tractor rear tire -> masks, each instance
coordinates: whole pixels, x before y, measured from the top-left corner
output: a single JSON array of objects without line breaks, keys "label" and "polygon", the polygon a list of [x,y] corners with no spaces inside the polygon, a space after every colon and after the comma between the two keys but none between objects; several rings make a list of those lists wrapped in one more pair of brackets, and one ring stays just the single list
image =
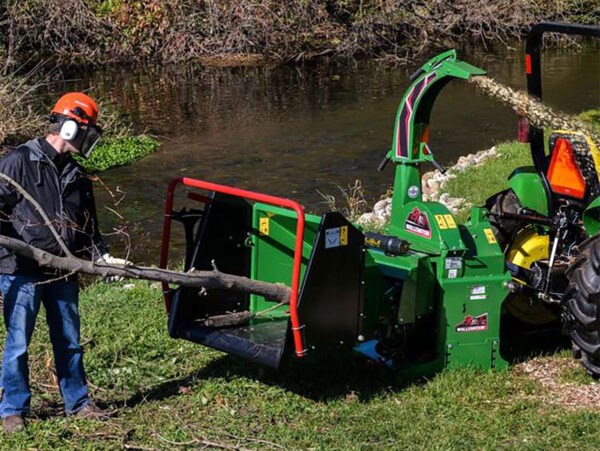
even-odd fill
[{"label": "tractor rear tire", "polygon": [[501,217],[502,212],[517,214],[522,205],[512,189],[507,189],[489,198],[486,202],[486,206],[491,213],[489,218],[490,224],[495,235],[498,243],[502,251],[505,252],[515,238],[519,230],[519,222]]},{"label": "tractor rear tire", "polygon": [[600,378],[600,238],[594,238],[583,249],[581,253],[569,271],[569,287],[566,293],[566,309],[564,313],[564,331],[570,335],[573,346],[573,354],[575,358],[579,358],[587,372],[596,379]]}]

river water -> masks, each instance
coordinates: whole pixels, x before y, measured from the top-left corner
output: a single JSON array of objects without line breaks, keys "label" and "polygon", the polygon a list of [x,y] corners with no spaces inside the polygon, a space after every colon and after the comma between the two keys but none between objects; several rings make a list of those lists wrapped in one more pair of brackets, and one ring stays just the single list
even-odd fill
[{"label": "river water", "polygon": [[[411,73],[435,52],[431,52],[409,64],[400,66],[378,61],[339,61],[257,68],[205,69],[195,66],[141,69],[136,71],[118,68],[79,75],[69,81],[56,84],[56,91],[67,89],[89,89],[128,114],[136,128],[158,135],[164,143],[160,151],[132,165],[105,171],[101,176],[110,187],[120,186],[127,194],[121,206],[126,217],[136,226],[132,233],[136,262],[157,263],[165,194],[168,183],[174,176],[183,175],[287,197],[300,201],[308,211],[319,213],[327,210],[319,191],[340,197],[339,186],[345,187],[360,178],[369,201],[374,202],[392,183],[392,164],[381,174],[376,167],[391,143],[395,113]],[[431,147],[439,163],[450,163],[465,154],[483,149],[516,136],[516,117],[509,109],[478,93],[467,83],[455,81],[444,89],[434,107],[431,124]],[[597,45],[587,44],[580,49],[546,50],[543,59],[544,102],[573,114],[600,105],[600,53]],[[471,47],[459,50],[459,58],[486,69],[491,77],[512,87],[525,89],[523,47],[516,44],[514,48],[495,50]],[[96,191],[103,231],[107,233],[116,222],[114,214],[101,206],[110,200],[101,190]],[[176,239],[175,255],[181,255],[181,241]]]}]

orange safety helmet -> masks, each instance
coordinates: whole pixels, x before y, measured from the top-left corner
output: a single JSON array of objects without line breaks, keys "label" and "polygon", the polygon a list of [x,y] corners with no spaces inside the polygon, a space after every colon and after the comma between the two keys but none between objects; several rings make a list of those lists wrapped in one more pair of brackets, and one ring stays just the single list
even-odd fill
[{"label": "orange safety helmet", "polygon": [[70,142],[79,152],[85,158],[89,158],[93,149],[99,140],[102,134],[102,129],[96,124],[99,111],[97,104],[88,96],[79,92],[72,92],[64,95],[59,99],[53,108],[50,115],[50,122],[60,124],[60,137],[65,140]]},{"label": "orange safety helmet", "polygon": [[[95,125],[97,121],[99,109],[96,103],[88,96],[79,92],[72,92],[64,95],[57,101],[51,112],[52,115],[56,114],[66,116],[84,124],[88,124],[89,119]],[[83,110],[84,115],[79,114]]]}]

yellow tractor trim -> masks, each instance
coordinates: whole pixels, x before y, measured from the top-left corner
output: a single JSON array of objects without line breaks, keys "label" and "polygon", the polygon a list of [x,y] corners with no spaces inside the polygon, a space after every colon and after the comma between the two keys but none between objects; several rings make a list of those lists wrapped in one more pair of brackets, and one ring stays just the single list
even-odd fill
[{"label": "yellow tractor trim", "polygon": [[589,136],[585,135],[584,135],[593,158],[596,171],[600,183],[600,151],[594,142]]},{"label": "yellow tractor trim", "polygon": [[[540,235],[532,229],[528,228],[520,231],[507,252],[507,261],[513,264],[523,268],[529,269],[535,262],[549,258],[549,239],[548,235]],[[544,304],[525,295],[519,294],[508,296],[504,304],[510,313],[519,320],[529,324],[538,325],[545,324],[556,320],[556,315]],[[516,279],[519,283],[525,283]]]}]

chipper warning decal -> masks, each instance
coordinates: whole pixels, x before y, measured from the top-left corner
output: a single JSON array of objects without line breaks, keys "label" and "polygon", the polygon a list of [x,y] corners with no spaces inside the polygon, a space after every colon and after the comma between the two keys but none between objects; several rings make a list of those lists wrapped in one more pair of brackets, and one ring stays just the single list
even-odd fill
[{"label": "chipper warning decal", "polygon": [[456,325],[455,332],[468,332],[487,331],[487,313],[481,315],[473,317],[474,316],[466,316],[463,321]]},{"label": "chipper warning decal", "polygon": [[348,226],[343,226],[339,227],[331,228],[325,230],[325,249],[335,248],[341,246],[346,246],[348,243]]},{"label": "chipper warning decal", "polygon": [[407,217],[405,223],[405,230],[412,233],[428,238],[431,238],[431,229],[428,217],[426,212],[422,212],[417,206],[412,211]]}]

